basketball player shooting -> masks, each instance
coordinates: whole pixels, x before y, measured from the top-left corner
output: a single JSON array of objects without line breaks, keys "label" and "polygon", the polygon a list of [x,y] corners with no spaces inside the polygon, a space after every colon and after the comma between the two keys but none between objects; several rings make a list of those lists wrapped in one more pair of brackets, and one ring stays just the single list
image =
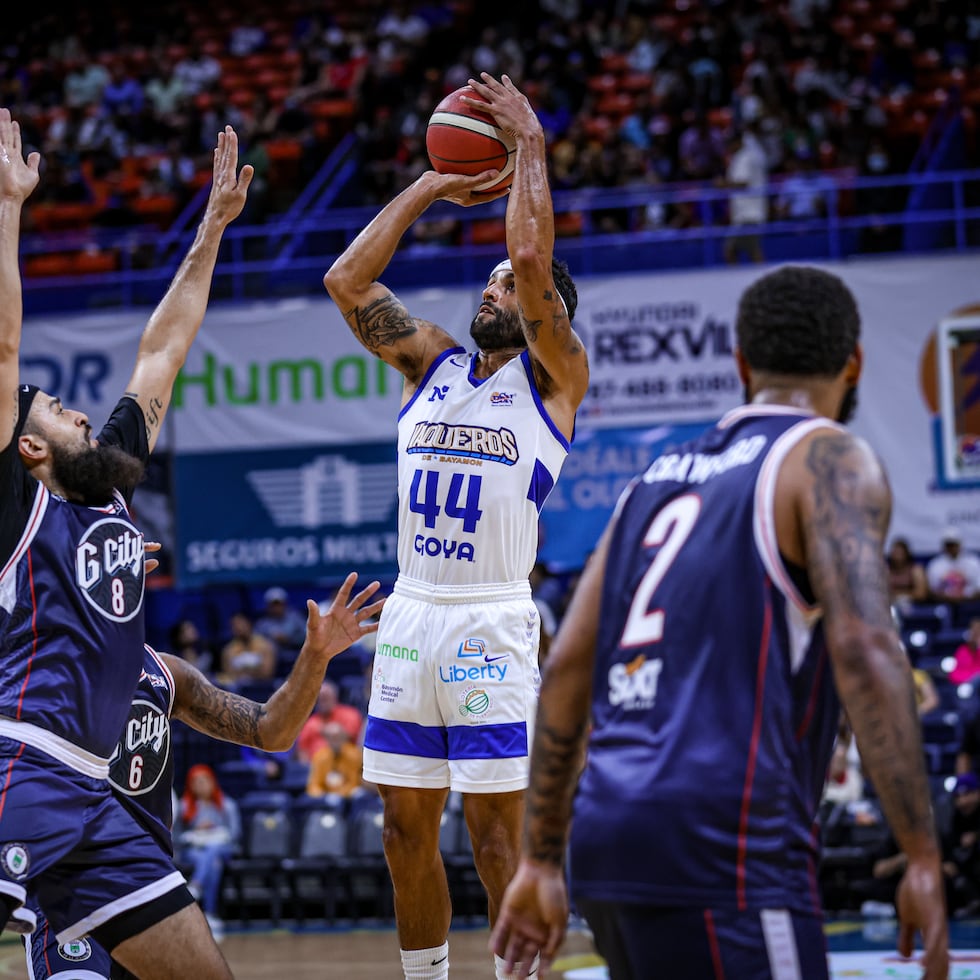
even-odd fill
[{"label": "basketball player shooting", "polygon": [[[819,856],[813,826],[843,705],[856,735],[863,763],[908,864],[897,894],[900,953],[910,956],[916,931],[922,933],[924,980],[946,980],[949,968],[943,880],[909,663],[892,619],[883,551],[892,502],[886,476],[870,447],[843,428],[854,404],[862,360],[857,305],[843,282],[822,270],[787,267],[760,278],[742,295],[737,318],[737,366],[750,403],[729,413],[701,437],[662,456],[628,486],[584,575],[548,656],[538,712],[523,854],[493,934],[493,947],[510,963],[526,962],[537,949],[550,961],[564,934],[568,911],[564,865],[568,835],[572,893],[615,980],[638,980],[656,974],[676,980],[711,977],[826,980],[828,974],[816,872]],[[588,759],[578,780],[588,738]]]},{"label": "basketball player shooting", "polygon": [[28,887],[38,897],[62,943],[91,934],[116,960],[142,978],[193,976],[209,980],[231,975],[179,871],[111,793],[107,780],[110,756],[126,720],[143,663],[144,542],[128,513],[129,500],[159,435],[169,405],[173,383],[204,316],[222,232],[243,208],[253,168],[237,169],[237,138],[230,126],[218,135],[210,197],[196,236],[171,285],[143,331],[129,385],[96,439],[85,414],[64,407],[55,395],[18,382],[22,300],[17,254],[21,207],[38,182],[38,153],[24,160],[19,128],[6,109],[0,109],[0,403],[8,406],[0,414],[0,650],[0,765],[4,774],[0,811],[0,924],[28,932],[33,918],[22,906]]},{"label": "basketball player shooting", "polygon": [[486,101],[471,100],[517,141],[515,171],[506,212],[507,257],[491,271],[469,330],[478,350],[470,355],[441,327],[413,316],[379,279],[406,230],[438,199],[469,206],[501,194],[473,192],[497,175],[490,170],[470,177],[427,172],[387,205],[337,260],[324,277],[324,284],[362,345],[405,376],[398,424],[399,574],[381,618],[364,747],[364,776],[378,785],[384,802],[385,852],[392,879],[404,975],[413,978],[445,978],[448,974],[449,890],[439,847],[440,819],[450,788],[461,791],[477,869],[488,894],[491,923],[516,865],[527,775],[530,729],[539,678],[536,665],[539,625],[528,582],[536,551],[538,512],[559,474],[588,382],[587,357],[571,325],[577,296],[565,266],[553,260],[554,224],[542,129],[528,101],[506,76],[499,81],[485,74],[468,84]]}]

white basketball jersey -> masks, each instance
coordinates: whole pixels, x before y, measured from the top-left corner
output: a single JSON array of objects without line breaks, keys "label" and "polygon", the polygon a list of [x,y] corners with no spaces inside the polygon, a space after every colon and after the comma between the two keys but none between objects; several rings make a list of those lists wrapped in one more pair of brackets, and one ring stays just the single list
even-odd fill
[{"label": "white basketball jersey", "polygon": [[399,574],[435,586],[462,587],[527,580],[536,557],[539,513],[558,476],[570,444],[547,414],[535,384],[528,352],[512,359],[491,377],[480,380],[473,376],[476,355],[455,347],[438,356],[410,402],[401,411],[398,424]]}]

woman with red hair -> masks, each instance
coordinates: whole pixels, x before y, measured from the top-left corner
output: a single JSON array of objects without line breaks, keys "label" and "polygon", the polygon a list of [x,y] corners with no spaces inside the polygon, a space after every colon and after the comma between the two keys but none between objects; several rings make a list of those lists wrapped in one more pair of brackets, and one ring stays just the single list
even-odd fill
[{"label": "woman with red hair", "polygon": [[180,802],[180,832],[178,838],[181,860],[192,866],[189,888],[199,900],[214,933],[222,929],[217,914],[219,891],[225,862],[237,849],[241,832],[240,816],[236,802],[223,794],[212,769],[208,765],[199,764],[191,767],[187,775],[184,793]]}]

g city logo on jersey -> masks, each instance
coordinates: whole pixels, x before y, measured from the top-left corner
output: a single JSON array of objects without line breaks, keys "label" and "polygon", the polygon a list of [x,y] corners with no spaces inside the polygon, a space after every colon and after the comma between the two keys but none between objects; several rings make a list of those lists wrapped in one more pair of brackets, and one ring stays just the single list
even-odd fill
[{"label": "g city logo on jersey", "polygon": [[660,658],[649,660],[641,654],[628,663],[613,664],[608,673],[609,693],[609,703],[614,706],[622,706],[626,711],[650,709],[655,702],[660,674],[664,663]]},{"label": "g city logo on jersey", "polygon": [[469,687],[460,694],[458,710],[462,717],[471,719],[483,716],[491,709],[493,702],[487,691],[483,688]]},{"label": "g city logo on jersey", "polygon": [[170,756],[171,733],[169,716],[157,705],[144,699],[136,698],[132,703],[122,737],[110,759],[109,768],[109,782],[121,792],[129,796],[140,796],[154,790],[166,769]]},{"label": "g city logo on jersey", "polygon": [[27,876],[30,866],[30,855],[27,847],[24,843],[16,842],[11,842],[4,845],[0,853],[0,864],[10,877],[17,880],[23,879]]},{"label": "g city logo on jersey", "polygon": [[142,605],[144,586],[143,562],[144,558],[144,537],[132,525],[113,516],[99,521],[90,526],[76,548],[75,564],[76,580],[89,604],[114,622],[127,622],[137,615]]},{"label": "g city logo on jersey", "polygon": [[80,939],[63,944],[58,946],[58,955],[63,959],[70,962],[80,962],[89,959],[92,954],[92,949],[90,943],[85,939]]}]

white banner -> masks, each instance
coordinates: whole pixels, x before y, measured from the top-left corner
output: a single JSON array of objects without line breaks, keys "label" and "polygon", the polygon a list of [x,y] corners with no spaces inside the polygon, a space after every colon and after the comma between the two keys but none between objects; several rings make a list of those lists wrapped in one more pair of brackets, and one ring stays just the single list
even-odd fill
[{"label": "white banner", "polygon": [[[936,551],[944,524],[959,526],[969,547],[980,548],[980,482],[951,477],[968,470],[961,461],[980,446],[980,407],[975,427],[970,410],[975,396],[980,405],[980,343],[975,371],[967,334],[947,342],[960,344],[954,365],[956,394],[943,409],[937,367],[949,353],[945,346],[935,355],[936,325],[980,305],[980,261],[971,256],[859,261],[827,267],[841,275],[856,294],[861,312],[866,360],[855,429],[872,443],[888,467],[895,495],[894,532],[908,536],[915,551]],[[400,375],[363,350],[327,297],[212,308],[178,382],[170,418],[177,452],[189,453],[393,442],[401,387]],[[582,280],[576,324],[589,350],[593,382],[579,418],[582,427],[641,427],[711,420],[743,399],[732,357],[737,297],[763,269],[739,268],[664,274],[635,274]],[[23,375],[101,422],[128,382],[140,333],[149,310],[29,320],[23,333]],[[479,285],[401,292],[399,296],[414,315],[442,325],[469,347],[468,325],[479,303]]]}]

